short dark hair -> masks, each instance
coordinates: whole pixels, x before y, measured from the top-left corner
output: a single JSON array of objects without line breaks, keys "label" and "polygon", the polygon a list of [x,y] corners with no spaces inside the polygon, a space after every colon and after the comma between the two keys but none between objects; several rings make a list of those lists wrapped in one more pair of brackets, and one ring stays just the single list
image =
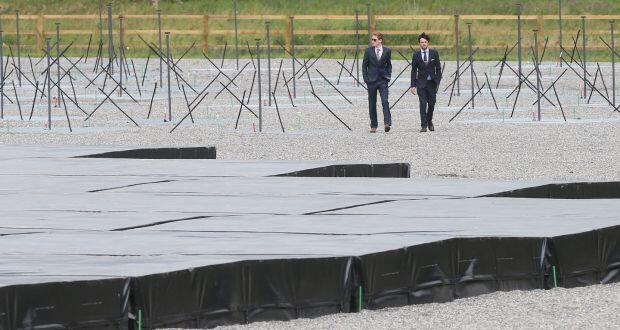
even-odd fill
[{"label": "short dark hair", "polygon": [[424,32],[422,33],[418,36],[418,42],[423,38],[430,42],[430,36],[428,35]]},{"label": "short dark hair", "polygon": [[372,35],[377,37],[379,39],[383,41],[384,39],[383,34],[379,32],[375,31]]}]

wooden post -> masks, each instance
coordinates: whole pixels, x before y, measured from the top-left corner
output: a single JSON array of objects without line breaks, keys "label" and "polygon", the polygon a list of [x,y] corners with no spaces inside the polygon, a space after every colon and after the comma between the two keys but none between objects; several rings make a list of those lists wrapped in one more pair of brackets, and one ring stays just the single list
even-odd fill
[{"label": "wooden post", "polygon": [[209,28],[209,15],[204,15],[203,20],[203,49],[204,53],[208,55],[208,48]]},{"label": "wooden post", "polygon": [[37,18],[36,35],[37,50],[39,51],[43,49],[44,45],[45,34],[44,27],[44,16],[43,14],[39,14]]},{"label": "wooden post", "polygon": [[537,24],[538,32],[537,30],[538,38],[538,45],[539,49],[542,49],[542,43],[543,35],[542,26],[543,20],[542,15],[538,15],[537,18]]},{"label": "wooden post", "polygon": [[287,53],[292,51],[291,50],[291,30],[292,20],[292,16],[288,16],[286,20],[285,37],[285,48],[289,52],[285,52],[284,57],[288,58],[290,55]]},{"label": "wooden post", "polygon": [[373,13],[373,15],[371,15],[370,23],[371,29],[371,33],[373,33],[378,30],[377,29],[376,17]]}]

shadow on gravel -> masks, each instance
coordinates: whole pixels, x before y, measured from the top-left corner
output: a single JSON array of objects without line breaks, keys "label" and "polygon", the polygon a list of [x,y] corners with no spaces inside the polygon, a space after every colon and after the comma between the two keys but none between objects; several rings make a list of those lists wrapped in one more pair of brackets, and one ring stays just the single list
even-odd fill
[{"label": "shadow on gravel", "polygon": [[152,148],[136,149],[116,151],[81,156],[77,156],[74,158],[116,158],[139,159],[216,159],[216,147],[189,147],[187,148]]},{"label": "shadow on gravel", "polygon": [[551,184],[503,192],[480,196],[481,197],[499,197],[522,198],[536,198],[559,199],[615,199],[620,198],[620,182],[581,182],[575,183]]},{"label": "shadow on gravel", "polygon": [[333,165],[309,169],[287,173],[275,175],[277,177],[366,177],[389,178],[410,178],[410,164],[406,163],[393,163],[389,164],[357,164]]}]

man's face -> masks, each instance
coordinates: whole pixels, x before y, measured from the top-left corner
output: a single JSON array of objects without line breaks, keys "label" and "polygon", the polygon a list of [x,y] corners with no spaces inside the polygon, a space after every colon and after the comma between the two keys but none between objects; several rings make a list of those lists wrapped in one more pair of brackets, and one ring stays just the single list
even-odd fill
[{"label": "man's face", "polygon": [[375,35],[373,35],[371,39],[372,45],[375,47],[381,46],[382,44],[382,40],[380,39]]},{"label": "man's face", "polygon": [[420,47],[424,50],[426,50],[428,48],[429,42],[428,40],[424,38],[420,38],[419,41]]}]

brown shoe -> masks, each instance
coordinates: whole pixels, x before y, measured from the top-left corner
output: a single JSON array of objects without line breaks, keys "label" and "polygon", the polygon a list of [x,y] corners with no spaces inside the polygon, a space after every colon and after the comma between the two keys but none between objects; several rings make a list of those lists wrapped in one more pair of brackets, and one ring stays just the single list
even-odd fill
[{"label": "brown shoe", "polygon": [[377,128],[376,130],[376,128],[371,128],[370,131],[370,133],[376,133]]},{"label": "brown shoe", "polygon": [[434,129],[434,125],[432,123],[428,125],[428,129],[431,131],[432,131],[436,130]]},{"label": "brown shoe", "polygon": [[389,132],[391,128],[391,126],[387,125],[384,126],[385,132]]},{"label": "brown shoe", "polygon": [[427,132],[427,128],[426,127],[422,127],[424,128],[421,128],[420,132]]}]

